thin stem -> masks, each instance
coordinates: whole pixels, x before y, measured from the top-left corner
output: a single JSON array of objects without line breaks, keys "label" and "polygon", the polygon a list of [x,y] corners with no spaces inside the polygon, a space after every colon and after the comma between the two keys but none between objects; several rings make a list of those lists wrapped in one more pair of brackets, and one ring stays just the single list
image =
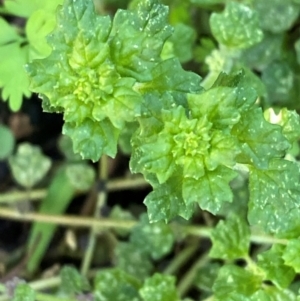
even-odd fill
[{"label": "thin stem", "polygon": [[[90,230],[90,232],[88,244],[83,260],[81,270],[82,275],[86,275],[91,265],[93,255],[95,251],[97,239],[97,232],[94,226]],[[100,216],[101,208],[105,205],[107,197],[107,192],[106,188],[102,188],[98,193],[97,201],[94,213],[94,218],[99,220]],[[99,179],[100,183],[106,183],[106,182],[108,178],[108,158],[105,154],[101,158],[100,162],[99,171]]]},{"label": "thin stem", "polygon": [[68,215],[51,215],[36,213],[19,212],[11,209],[5,208],[0,208],[0,217],[13,220],[21,221],[34,222],[42,222],[52,224],[56,224],[61,226],[65,226],[79,228],[89,228],[94,227],[97,229],[117,228],[126,229],[131,229],[136,223],[135,221],[127,220],[101,219],[94,218],[90,217],[83,217]]},{"label": "thin stem", "polygon": [[198,246],[196,245],[191,245],[182,250],[172,261],[167,267],[164,271],[164,274],[169,274],[174,275],[187,261],[196,251],[198,248]]},{"label": "thin stem", "polygon": [[198,269],[206,263],[208,259],[208,255],[206,254],[198,259],[187,272],[184,276],[180,281],[177,288],[178,288],[178,292],[181,297],[184,296],[192,285]]},{"label": "thin stem", "polygon": [[[116,220],[108,218],[102,218],[100,219],[88,217],[83,217],[68,215],[51,215],[36,213],[25,212],[23,213],[10,209],[0,207],[0,217],[6,219],[11,219],[11,220],[32,222],[35,221],[47,223],[52,224],[56,224],[62,226],[66,226],[76,228],[85,228],[106,229],[112,228],[129,229],[136,225],[137,221],[127,220]],[[258,233],[252,233],[250,238],[251,242],[261,244],[287,244],[289,240],[274,237]],[[210,238],[211,234],[212,228],[199,226],[194,226],[189,225],[185,226],[181,226],[183,230],[186,235],[191,235],[200,237],[205,238]]]},{"label": "thin stem", "polygon": [[67,298],[57,297],[52,295],[41,293],[36,293],[36,300],[39,301],[76,301],[76,299],[71,298]]},{"label": "thin stem", "polygon": [[[35,189],[30,191],[29,197],[27,191],[14,191],[0,194],[0,204],[2,203],[6,204],[7,203],[12,203],[26,201],[30,200],[31,201],[37,201],[43,199],[47,193],[47,189]],[[148,187],[149,185],[142,176],[131,178],[118,178],[111,180],[107,183],[107,191],[114,191],[126,189],[132,189]]]},{"label": "thin stem", "polygon": [[0,194],[0,203],[13,203],[18,202],[32,200],[30,201],[41,199],[45,197],[47,192],[47,190],[45,189],[34,189],[36,190],[31,190],[31,192],[29,197],[28,199],[28,195],[27,191],[16,191],[5,193]]}]

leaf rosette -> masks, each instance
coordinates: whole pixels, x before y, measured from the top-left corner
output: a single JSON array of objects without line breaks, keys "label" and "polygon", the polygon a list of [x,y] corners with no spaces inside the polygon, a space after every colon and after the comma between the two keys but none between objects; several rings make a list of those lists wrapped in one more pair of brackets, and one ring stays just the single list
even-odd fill
[{"label": "leaf rosette", "polygon": [[137,6],[135,11],[127,11],[119,10],[112,21],[110,17],[97,15],[92,0],[67,0],[58,12],[57,19],[57,27],[52,34],[48,36],[48,41],[53,50],[50,56],[42,60],[36,60],[26,68],[32,80],[31,89],[39,94],[43,101],[43,107],[45,111],[63,112],[65,123],[63,131],[73,139],[75,152],[80,153],[83,158],[89,158],[95,161],[104,153],[114,157],[117,150],[117,140],[121,130],[125,128],[126,122],[133,122],[140,114],[143,97],[138,88],[137,81],[150,81],[152,77],[151,71],[161,60],[160,55],[164,42],[172,34],[172,29],[167,23],[167,7],[150,0],[143,1]]}]

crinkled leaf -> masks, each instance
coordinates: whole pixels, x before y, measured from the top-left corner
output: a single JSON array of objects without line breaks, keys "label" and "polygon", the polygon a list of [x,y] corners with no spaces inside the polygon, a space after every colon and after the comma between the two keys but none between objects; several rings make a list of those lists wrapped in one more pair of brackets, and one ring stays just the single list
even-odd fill
[{"label": "crinkled leaf", "polygon": [[35,301],[36,299],[36,295],[34,290],[27,284],[19,284],[16,289],[14,293],[14,297],[13,297],[12,301]]},{"label": "crinkled leaf", "polygon": [[146,92],[156,91],[162,94],[169,91],[178,102],[182,97],[185,97],[185,93],[198,93],[204,89],[200,86],[200,81],[201,77],[195,73],[186,71],[182,68],[180,63],[177,58],[171,58],[161,62],[154,67],[152,71],[152,80],[143,84],[140,89],[145,93]]},{"label": "crinkled leaf", "polygon": [[284,160],[275,159],[270,162],[268,169],[264,170],[260,170],[255,168],[250,168],[250,197],[248,217],[250,224],[260,226],[267,232],[275,233],[279,236],[292,236],[299,235],[300,221],[298,217],[300,212],[300,196],[299,173],[299,167],[296,163]]},{"label": "crinkled leaf", "polygon": [[270,160],[275,157],[282,157],[290,145],[283,135],[281,126],[268,123],[265,119],[260,108],[253,108],[253,109],[242,115],[240,120],[232,129],[231,133],[236,136],[239,141],[241,152],[241,154],[237,155],[237,162],[245,164],[252,164],[258,168],[267,168]]},{"label": "crinkled leaf", "polygon": [[298,239],[293,239],[289,240],[287,245],[283,253],[282,259],[283,258],[285,264],[291,267],[295,270],[296,274],[300,272],[300,260],[299,256],[300,248],[300,240]]},{"label": "crinkled leaf", "polygon": [[74,149],[75,153],[81,153],[82,158],[91,159],[96,162],[104,152],[113,158],[116,154],[117,150],[117,141],[119,130],[114,127],[109,120],[104,120],[101,122],[96,122],[91,119],[87,119],[77,126],[72,123],[65,123],[63,129],[63,134],[66,134],[71,137],[73,141]]},{"label": "crinkled leaf", "polygon": [[224,301],[249,300],[249,297],[259,289],[261,285],[262,279],[259,275],[253,274],[252,272],[240,267],[232,265],[224,265],[220,270],[217,279],[213,286],[213,290],[217,300]]},{"label": "crinkled leaf", "polygon": [[67,294],[71,294],[73,295],[78,294],[85,291],[89,291],[90,290],[90,286],[88,281],[87,278],[80,274],[74,267],[69,266],[65,266],[61,269],[60,273],[61,283],[61,289]]},{"label": "crinkled leaf", "polygon": [[[127,122],[134,121],[139,114],[142,97],[133,87],[137,79],[122,76],[111,56],[112,50],[110,34],[116,34],[115,30],[111,31],[111,21],[109,17],[96,14],[93,2],[88,0],[80,1],[67,0],[58,12],[57,27],[49,37],[48,42],[53,50],[50,56],[42,60],[36,60],[26,68],[32,80],[31,85],[32,90],[40,94],[50,111],[64,112],[65,127],[64,132],[73,138],[75,151],[81,153],[84,158],[90,158],[96,162],[103,153],[114,156],[116,152],[117,142],[117,135]],[[144,21],[149,25],[154,21],[150,18]],[[123,19],[125,25],[127,20]],[[150,13],[146,11],[144,15]]]},{"label": "crinkled leaf", "polygon": [[169,225],[162,222],[149,223],[148,215],[144,214],[141,217],[140,221],[132,230],[130,238],[131,243],[136,246],[139,250],[144,252],[150,255],[154,259],[160,259],[171,251],[174,243],[174,235]]},{"label": "crinkled leaf", "polygon": [[187,25],[181,23],[177,23],[174,27],[174,32],[170,38],[166,42],[163,49],[162,55],[163,59],[167,59],[174,56],[178,58],[181,63],[185,63],[193,58],[193,48],[192,48],[194,41],[195,43],[196,34],[195,30],[191,27]]},{"label": "crinkled leaf", "polygon": [[17,182],[21,185],[26,188],[31,188],[41,180],[45,175],[48,171],[51,166],[51,162],[49,158],[43,155],[40,148],[37,146],[33,146],[27,143],[23,143],[18,146],[17,152],[14,156],[10,157],[9,162],[14,177]]},{"label": "crinkled leaf", "polygon": [[296,111],[291,111],[285,108],[281,109],[279,113],[277,115],[272,108],[270,108],[264,112],[264,114],[267,120],[272,123],[281,125],[282,127],[282,132],[285,137],[289,142],[291,144],[292,144],[300,138],[300,118]]},{"label": "crinkled leaf", "polygon": [[29,80],[24,68],[24,66],[27,62],[28,52],[28,45],[21,48],[18,42],[14,42],[0,47],[0,56],[1,60],[0,69],[0,88],[2,88],[2,100],[8,100],[10,108],[14,111],[16,111],[20,109],[22,102],[23,94],[28,98],[31,94],[29,90]]},{"label": "crinkled leaf", "polygon": [[264,271],[265,275],[265,279],[272,281],[276,285],[282,288],[286,288],[290,285],[293,280],[295,276],[294,270],[285,263],[282,257],[284,249],[284,246],[277,245],[273,245],[271,249],[262,253],[258,255],[258,266]]},{"label": "crinkled leaf", "polygon": [[66,169],[66,173],[71,185],[73,185],[74,189],[85,192],[89,190],[93,184],[95,180],[96,176],[95,170],[89,165],[85,163],[75,163],[67,165]]},{"label": "crinkled leaf", "polygon": [[207,170],[201,178],[197,179],[190,178],[188,177],[183,179],[182,193],[183,197],[187,204],[190,204],[195,202],[198,203],[202,210],[207,210],[215,214],[219,211],[221,207],[224,202],[232,202],[233,195],[230,187],[229,183],[237,174],[230,169],[223,166],[218,166],[215,170],[211,171]]},{"label": "crinkled leaf", "polygon": [[179,301],[179,297],[175,286],[175,278],[172,276],[159,274],[157,273],[150,278],[146,279],[141,289],[140,290],[140,294],[142,297],[144,301]]},{"label": "crinkled leaf", "polygon": [[117,244],[117,245],[114,251],[115,253],[115,258],[117,267],[118,267],[127,273],[140,279],[144,279],[148,277],[153,269],[153,266],[149,255],[138,248],[132,243],[121,242]]},{"label": "crinkled leaf", "polygon": [[95,301],[129,301],[127,300],[136,301],[141,301],[138,291],[140,288],[140,283],[137,279],[121,270],[117,269],[110,269],[112,270],[102,271],[98,272],[95,278],[95,286],[94,295]]},{"label": "crinkled leaf", "polygon": [[213,230],[211,238],[213,245],[209,253],[210,257],[215,258],[221,258],[227,260],[232,260],[240,258],[244,258],[248,256],[248,252],[250,243],[250,230],[244,219],[236,215],[230,215],[225,221],[221,220]]},{"label": "crinkled leaf", "polygon": [[121,75],[133,77],[141,81],[146,81],[152,78],[150,74],[152,69],[160,60],[160,55],[164,42],[172,34],[172,29],[168,24],[167,20],[168,16],[168,7],[160,4],[156,1],[146,0],[138,3],[133,11],[119,10],[115,15],[112,27],[111,53],[113,61],[117,64],[117,68]]},{"label": "crinkled leaf", "polygon": [[13,135],[13,134],[9,128],[5,126],[0,124],[0,139],[1,143],[0,150],[0,160],[2,160],[8,157],[13,151],[15,144],[15,139]]},{"label": "crinkled leaf", "polygon": [[148,194],[144,202],[147,207],[147,211],[149,218],[150,222],[156,222],[162,220],[166,222],[177,216],[181,216],[186,219],[189,219],[192,215],[194,211],[194,204],[187,204],[184,200],[182,196],[182,178],[181,174],[175,174],[170,178],[163,184],[152,184],[154,189],[150,194]]},{"label": "crinkled leaf", "polygon": [[295,4],[290,0],[285,0],[283,3],[282,0],[272,0],[271,4],[270,2],[258,0],[253,0],[254,9],[257,11],[260,24],[263,29],[270,32],[277,33],[285,31],[291,28],[293,24],[296,20],[299,14],[300,6]]},{"label": "crinkled leaf", "polygon": [[261,41],[263,37],[263,33],[259,26],[258,18],[257,17],[256,12],[249,7],[245,5],[235,2],[228,2],[223,13],[213,13],[210,18],[210,23],[211,29],[213,34],[220,44],[226,45],[227,47],[240,49],[243,48],[247,48]]}]

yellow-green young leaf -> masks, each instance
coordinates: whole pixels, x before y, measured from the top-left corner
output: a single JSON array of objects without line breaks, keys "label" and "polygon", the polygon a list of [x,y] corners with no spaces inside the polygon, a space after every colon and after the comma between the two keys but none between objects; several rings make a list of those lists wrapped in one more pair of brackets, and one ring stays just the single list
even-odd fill
[{"label": "yellow-green young leaf", "polygon": [[261,108],[253,108],[242,115],[240,120],[233,128],[231,132],[239,140],[239,144],[241,151],[241,153],[237,155],[237,162],[244,164],[251,164],[258,168],[266,169],[270,160],[273,158],[279,158],[283,156],[290,145],[282,133],[282,128],[278,125],[268,123],[264,118]]},{"label": "yellow-green young leaf", "polygon": [[258,255],[258,266],[264,271],[265,275],[265,279],[273,282],[277,286],[281,288],[286,288],[290,285],[293,280],[295,276],[295,272],[294,272],[293,268],[285,264],[282,256],[284,252],[285,246],[279,245],[273,245],[271,249],[262,253]]},{"label": "yellow-green young leaf", "polygon": [[12,301],[35,301],[36,299],[36,295],[34,290],[27,284],[19,284],[16,289],[14,293],[14,297],[13,297]]},{"label": "yellow-green young leaf", "polygon": [[140,116],[142,98],[140,86],[144,86],[136,81],[152,81],[152,70],[161,61],[160,54],[164,41],[171,33],[171,29],[167,22],[167,7],[159,4],[154,0],[147,0],[141,1],[135,10],[130,11],[118,10],[113,21],[107,16],[100,16],[95,12],[93,1],[87,0],[77,1],[67,0],[58,12],[56,29],[48,37],[48,42],[53,50],[50,56],[42,60],[36,60],[26,67],[31,78],[31,89],[41,95],[45,110],[63,112],[65,121],[64,132],[71,137],[74,142],[74,151],[81,153],[83,157],[97,161],[103,153],[113,157],[116,153],[118,135],[128,122],[136,121],[136,117]]},{"label": "yellow-green young leaf", "polygon": [[224,12],[217,14],[218,13],[213,13],[210,18],[210,24],[213,35],[217,39],[219,43],[231,48],[241,49],[249,47],[260,42],[263,37],[263,33],[259,26],[258,18],[257,17],[256,12],[246,5],[231,1],[227,3]]},{"label": "yellow-green young leaf", "polygon": [[157,273],[150,278],[146,279],[142,287],[139,292],[142,297],[144,301],[178,301],[180,300],[175,286],[175,278],[172,276],[159,274]]},{"label": "yellow-green young leaf", "polygon": [[267,232],[274,233],[278,236],[285,236],[299,237],[300,221],[299,217],[300,211],[300,195],[299,172],[299,167],[297,163],[279,159],[273,159],[266,170],[261,170],[250,167],[250,198],[248,216],[249,221],[251,225],[257,225],[261,227]]},{"label": "yellow-green young leaf", "polygon": [[110,269],[110,270],[98,272],[95,278],[95,282],[94,293],[95,301],[129,301],[127,300],[136,301],[141,301],[138,290],[140,289],[141,283],[134,277],[128,274],[121,270],[117,269]]},{"label": "yellow-green young leaf", "polygon": [[74,267],[69,266],[65,266],[61,269],[60,273],[61,283],[61,288],[64,293],[73,295],[78,294],[82,292],[89,291],[90,289],[90,285],[86,277],[85,277],[78,272]]},{"label": "yellow-green young leaf", "polygon": [[248,301],[251,296],[258,290],[260,289],[262,282],[261,276],[254,274],[250,271],[240,267],[233,265],[224,265],[220,270],[217,278],[213,286],[213,291],[215,295],[217,301]]},{"label": "yellow-green young leaf", "polygon": [[214,229],[213,229],[211,238],[212,240],[212,247],[210,251],[209,256],[213,258],[221,258],[227,260],[232,260],[240,258],[244,258],[248,256],[248,253],[250,241],[250,230],[244,219],[236,215],[231,215],[225,220],[220,221]]},{"label": "yellow-green young leaf", "polygon": [[18,146],[17,152],[14,156],[10,157],[9,162],[13,175],[18,184],[19,184],[26,188],[31,188],[40,181],[41,181],[51,167],[51,163],[50,159],[42,154],[41,149],[37,146],[33,146],[27,143],[23,143]]},{"label": "yellow-green young leaf", "polygon": [[115,254],[116,266],[124,271],[129,274],[139,279],[144,279],[150,276],[151,271],[153,270],[153,266],[150,257],[147,253],[142,250],[138,248],[132,243],[121,242],[117,244],[114,250]]},{"label": "yellow-green young leaf", "polygon": [[294,269],[296,273],[299,273],[300,271],[300,259],[299,255],[300,251],[300,239],[290,239],[283,253],[282,259],[283,258],[284,259],[284,263]]},{"label": "yellow-green young leaf", "polygon": [[264,30],[269,31],[273,33],[278,33],[283,32],[291,28],[293,24],[296,20],[299,14],[300,6],[296,4],[291,0],[285,0],[284,2],[281,0],[272,0],[271,4],[270,2],[258,0],[254,0],[253,3],[254,8],[258,15],[259,21],[261,26]]},{"label": "yellow-green young leaf", "polygon": [[171,227],[163,222],[149,223],[148,215],[144,214],[141,217],[140,221],[132,230],[130,238],[130,242],[134,245],[139,249],[149,255],[154,259],[160,259],[171,251],[174,243],[174,235],[172,231]]}]

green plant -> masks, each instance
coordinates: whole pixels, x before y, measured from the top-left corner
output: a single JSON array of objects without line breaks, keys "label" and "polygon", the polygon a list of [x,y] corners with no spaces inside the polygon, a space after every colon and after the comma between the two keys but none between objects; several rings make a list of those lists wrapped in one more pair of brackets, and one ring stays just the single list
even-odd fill
[{"label": "green plant", "polygon": [[[25,66],[31,82],[30,90],[40,95],[44,111],[62,113],[64,120],[63,133],[72,139],[74,151],[84,158],[97,162],[101,158],[100,180],[107,181],[107,156],[116,157],[118,146],[130,155],[130,168],[133,173],[141,173],[154,190],[145,199],[148,216],[141,216],[139,222],[130,221],[134,218],[127,213],[123,227],[116,221],[112,227],[118,229],[117,235],[125,235],[119,231],[131,229],[128,241],[116,243],[114,250],[117,269],[98,271],[93,289],[88,285],[88,280],[69,267],[61,271],[62,298],[89,297],[85,292],[92,292],[95,300],[147,300],[168,301],[181,300],[192,283],[200,290],[199,300],[299,300],[299,284],[295,275],[300,272],[300,265],[298,261],[300,228],[299,214],[300,198],[299,168],[298,164],[300,129],[298,94],[299,80],[299,40],[296,35],[300,5],[299,1],[273,1],[271,6],[260,0],[230,1],[215,0],[167,1],[171,9],[155,0],[131,1],[127,10],[117,10],[113,18],[96,12],[92,0],[66,0],[57,11],[56,28],[47,36],[48,46],[53,50],[49,56],[31,61]],[[153,274],[155,263],[171,252],[175,241],[180,241],[192,233],[211,237],[212,247],[179,282],[177,292],[174,278],[168,274],[176,270],[197,250],[193,247],[185,249],[174,261],[169,272]],[[219,222],[210,215],[211,228],[194,228],[178,217],[188,220],[204,212],[223,217]],[[69,190],[65,201],[52,212],[50,197],[43,203],[41,212],[61,213],[75,192],[74,187],[60,180],[56,183]],[[89,250],[83,262],[82,273],[87,274],[95,244],[96,229],[92,227],[89,245]],[[17,289],[14,300],[23,295],[34,301],[34,292],[22,283]],[[197,73],[186,70],[180,65],[190,61],[208,65]],[[267,249],[263,247],[250,251],[250,242],[272,245]],[[198,15],[201,24],[194,24],[189,18],[188,10]],[[105,194],[98,194],[98,208],[105,202]],[[45,249],[53,232],[53,228],[42,245]],[[39,300],[47,300],[44,295],[36,295]],[[95,218],[100,217],[96,209]]]}]

